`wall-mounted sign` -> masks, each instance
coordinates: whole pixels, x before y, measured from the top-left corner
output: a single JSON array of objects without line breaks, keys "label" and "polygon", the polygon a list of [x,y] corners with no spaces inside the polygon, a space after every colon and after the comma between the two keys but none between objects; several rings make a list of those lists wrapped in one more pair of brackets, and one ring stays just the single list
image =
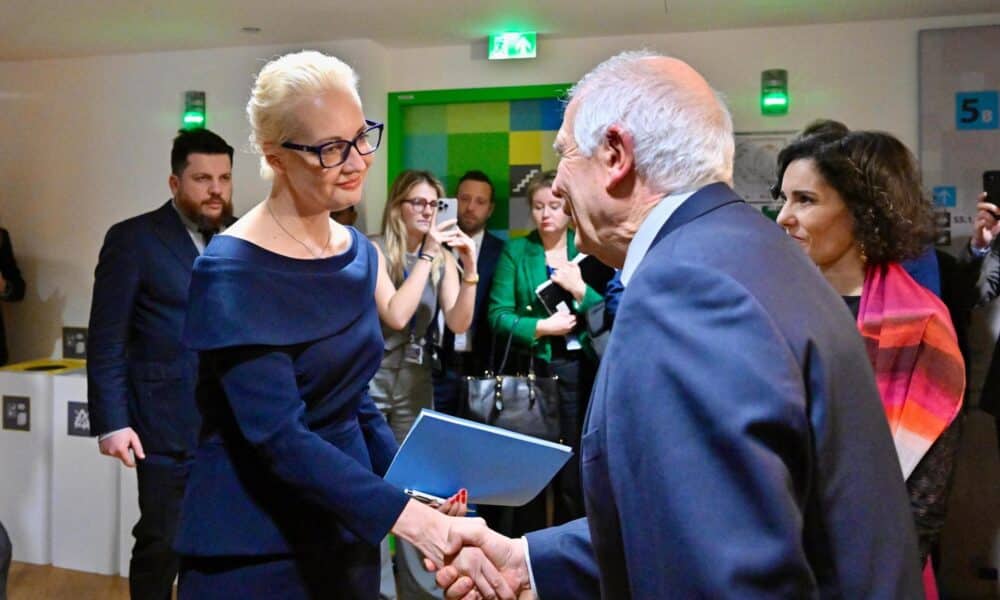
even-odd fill
[{"label": "wall-mounted sign", "polygon": [[26,396],[10,396],[4,395],[2,399],[3,421],[3,429],[7,430],[26,431],[30,431],[30,398]]},{"label": "wall-mounted sign", "polygon": [[86,359],[87,328],[81,327],[63,327],[63,332],[62,336],[63,344],[63,358]]},{"label": "wall-mounted sign", "polygon": [[185,130],[201,129],[206,127],[206,96],[204,91],[187,91],[185,94],[185,105],[184,112],[182,116],[182,128]]},{"label": "wall-mounted sign", "polygon": [[535,32],[507,32],[488,36],[488,56],[489,60],[502,60],[535,58],[537,50]]},{"label": "wall-mounted sign", "polygon": [[785,69],[770,69],[762,72],[761,79],[761,86],[760,107],[763,115],[784,115],[788,113],[789,108],[788,75]]},{"label": "wall-mounted sign", "polygon": [[1000,121],[998,121],[998,108],[1000,108],[1000,96],[996,90],[990,91],[962,92],[956,93],[956,130],[987,130],[1000,128]]}]

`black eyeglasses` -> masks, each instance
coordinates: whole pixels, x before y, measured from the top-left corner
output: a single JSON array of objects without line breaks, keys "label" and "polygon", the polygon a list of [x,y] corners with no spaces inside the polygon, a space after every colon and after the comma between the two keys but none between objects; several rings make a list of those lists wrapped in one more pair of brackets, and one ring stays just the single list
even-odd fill
[{"label": "black eyeglasses", "polygon": [[281,144],[282,147],[294,150],[309,152],[316,154],[323,168],[332,168],[340,165],[347,161],[352,147],[362,156],[371,154],[377,150],[380,145],[384,124],[365,119],[367,127],[352,140],[337,140],[314,146],[285,142]]}]

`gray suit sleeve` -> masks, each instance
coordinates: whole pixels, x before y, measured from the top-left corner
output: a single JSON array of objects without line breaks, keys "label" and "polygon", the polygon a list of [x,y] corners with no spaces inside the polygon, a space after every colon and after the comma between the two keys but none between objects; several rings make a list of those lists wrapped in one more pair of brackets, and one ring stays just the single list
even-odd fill
[{"label": "gray suit sleeve", "polygon": [[976,283],[976,305],[984,305],[990,303],[1000,294],[1000,238],[993,240],[989,252],[981,258],[973,255],[970,248],[966,246],[962,253],[962,260],[971,264],[980,263],[979,274]]}]

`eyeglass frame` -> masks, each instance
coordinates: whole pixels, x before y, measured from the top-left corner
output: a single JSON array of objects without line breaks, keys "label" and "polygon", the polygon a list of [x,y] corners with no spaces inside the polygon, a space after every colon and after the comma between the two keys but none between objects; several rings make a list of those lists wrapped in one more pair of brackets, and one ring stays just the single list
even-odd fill
[{"label": "eyeglass frame", "polygon": [[[323,169],[334,168],[345,163],[348,159],[352,147],[362,156],[373,154],[380,146],[384,131],[384,124],[371,120],[365,119],[366,128],[351,140],[342,139],[330,141],[316,146],[299,144],[288,141],[282,143],[281,147],[293,150],[315,153]],[[322,153],[323,149],[335,144],[346,144],[340,161],[331,165],[324,164]],[[378,130],[378,139],[370,151],[364,152],[358,147],[357,141],[373,130]]]},{"label": "eyeglass frame", "polygon": [[[408,204],[414,208],[420,213],[428,207],[432,207],[436,209],[440,209],[444,207],[445,203],[442,199],[431,200],[426,198],[415,198],[411,199],[404,199],[399,202]],[[421,204],[416,203],[419,200]]]}]

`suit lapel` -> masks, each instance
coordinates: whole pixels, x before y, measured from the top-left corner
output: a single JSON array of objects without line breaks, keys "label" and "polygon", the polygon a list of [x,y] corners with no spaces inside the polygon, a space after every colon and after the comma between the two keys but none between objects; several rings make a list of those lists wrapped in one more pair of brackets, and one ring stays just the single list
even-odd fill
[{"label": "suit lapel", "polygon": [[154,213],[154,232],[157,237],[186,268],[190,270],[199,254],[187,230],[170,201]]},{"label": "suit lapel", "polygon": [[[492,281],[492,277],[495,270],[497,261],[502,249],[503,243],[499,238],[496,238],[487,232],[484,236],[479,255],[477,259],[477,270],[482,282],[486,283]],[[477,287],[476,296],[475,313],[478,315],[482,309],[481,308],[488,300],[490,290],[488,285],[481,284]]]},{"label": "suit lapel", "polygon": [[[659,231],[651,244],[650,249],[675,230],[701,216],[724,205],[744,201],[726,183],[714,183],[700,189],[687,199],[678,207]],[[594,425],[592,421],[596,418],[602,421],[607,399],[603,391],[605,385],[607,361],[601,361],[595,381],[594,389],[584,419],[584,433],[589,432]],[[601,410],[601,415],[594,417],[594,411]]]},{"label": "suit lapel", "polygon": [[502,250],[503,245],[503,241],[487,232],[484,237],[477,263],[478,270],[482,276],[486,270],[492,271]]}]

